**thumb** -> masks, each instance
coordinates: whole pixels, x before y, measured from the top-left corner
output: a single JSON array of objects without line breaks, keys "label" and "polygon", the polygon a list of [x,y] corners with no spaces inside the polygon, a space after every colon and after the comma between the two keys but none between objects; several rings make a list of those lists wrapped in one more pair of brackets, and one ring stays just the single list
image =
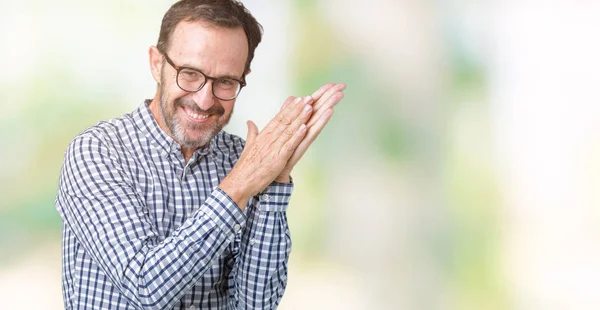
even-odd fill
[{"label": "thumb", "polygon": [[247,122],[248,132],[246,142],[248,144],[254,143],[253,142],[258,134],[258,130],[257,126],[253,121],[249,120]]}]

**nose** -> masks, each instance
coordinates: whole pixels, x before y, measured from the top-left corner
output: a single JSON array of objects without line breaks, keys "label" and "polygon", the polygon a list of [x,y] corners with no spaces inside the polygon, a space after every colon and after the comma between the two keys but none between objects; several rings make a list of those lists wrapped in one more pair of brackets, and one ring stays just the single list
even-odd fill
[{"label": "nose", "polygon": [[205,85],[198,91],[192,94],[192,98],[196,105],[203,110],[207,110],[211,108],[216,102],[214,101],[218,99],[213,95],[212,90],[213,83],[211,80],[207,80]]}]

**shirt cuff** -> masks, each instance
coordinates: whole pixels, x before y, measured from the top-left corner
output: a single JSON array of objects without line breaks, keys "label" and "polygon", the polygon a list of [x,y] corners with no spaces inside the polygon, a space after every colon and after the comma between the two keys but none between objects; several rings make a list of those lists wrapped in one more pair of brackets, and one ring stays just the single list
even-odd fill
[{"label": "shirt cuff", "polygon": [[285,183],[273,182],[264,190],[256,196],[257,202],[257,209],[260,211],[286,212],[293,189],[293,183]]},{"label": "shirt cuff", "polygon": [[235,234],[242,230],[246,221],[246,217],[231,197],[219,188],[216,188],[200,208],[200,211],[213,220],[214,223],[224,232],[232,234]]}]

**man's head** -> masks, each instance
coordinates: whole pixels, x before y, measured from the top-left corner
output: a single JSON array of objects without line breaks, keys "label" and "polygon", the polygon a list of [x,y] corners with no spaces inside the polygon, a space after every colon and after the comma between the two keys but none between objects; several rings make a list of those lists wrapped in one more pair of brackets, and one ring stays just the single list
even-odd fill
[{"label": "man's head", "polygon": [[[239,2],[231,0],[183,0],[176,3],[168,10],[163,19],[157,46],[150,48],[150,62],[153,76],[159,85],[157,93],[150,108],[161,128],[185,147],[195,149],[208,143],[229,121],[235,100],[223,100],[213,94],[213,84],[222,85],[219,78],[228,78],[243,81],[250,70],[250,65],[256,47],[261,39],[261,27],[254,18]],[[205,84],[198,92],[189,92],[182,89],[182,78],[187,71],[180,72],[182,67],[194,69],[209,77],[217,79],[207,79]],[[221,94],[216,89],[215,94]]]},{"label": "man's head", "polygon": [[164,53],[168,51],[171,44],[171,37],[176,27],[181,21],[192,22],[202,22],[216,27],[227,28],[236,28],[241,27],[244,31],[248,44],[248,54],[244,74],[250,73],[250,65],[253,58],[255,49],[261,41],[262,35],[262,27],[244,6],[240,2],[233,0],[181,0],[171,6],[164,16],[162,22],[157,47],[159,51]]}]

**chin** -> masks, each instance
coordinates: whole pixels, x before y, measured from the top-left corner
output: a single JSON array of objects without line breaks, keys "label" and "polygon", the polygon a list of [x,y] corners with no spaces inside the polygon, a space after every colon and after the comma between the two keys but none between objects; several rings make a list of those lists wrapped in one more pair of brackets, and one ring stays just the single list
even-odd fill
[{"label": "chin", "polygon": [[182,144],[188,147],[198,148],[203,146],[207,144],[217,135],[220,130],[214,129],[216,130],[207,130],[197,134],[191,136],[189,135],[184,135],[182,138],[184,139],[177,139],[183,142],[182,143]]}]

